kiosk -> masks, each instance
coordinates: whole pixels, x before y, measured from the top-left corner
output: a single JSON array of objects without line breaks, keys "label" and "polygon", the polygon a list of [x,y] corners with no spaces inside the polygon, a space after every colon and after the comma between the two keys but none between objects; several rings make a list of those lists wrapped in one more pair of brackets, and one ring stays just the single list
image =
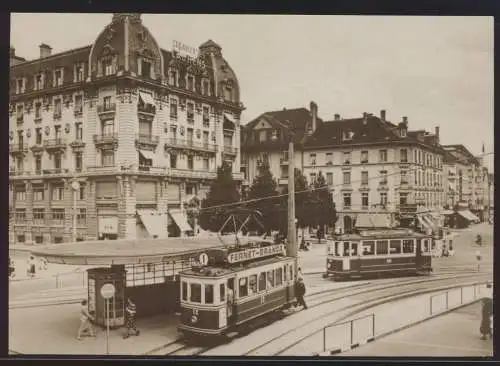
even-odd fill
[{"label": "kiosk", "polygon": [[112,284],[116,290],[115,295],[109,299],[109,313],[110,321],[109,326],[112,328],[122,327],[125,323],[125,284],[126,276],[124,266],[111,266],[111,268],[95,268],[87,270],[88,276],[88,307],[89,313],[95,317],[95,324],[106,327],[106,308],[105,299],[100,294],[101,288],[106,284]]}]

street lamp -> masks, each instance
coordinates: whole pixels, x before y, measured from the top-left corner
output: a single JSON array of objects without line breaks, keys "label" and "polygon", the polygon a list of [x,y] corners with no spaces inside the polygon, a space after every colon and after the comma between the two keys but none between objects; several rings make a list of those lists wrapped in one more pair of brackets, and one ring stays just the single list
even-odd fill
[{"label": "street lamp", "polygon": [[[298,269],[298,250],[296,241],[295,218],[295,197],[294,174],[295,167],[294,166],[294,152],[293,133],[289,131],[288,164],[289,168],[288,179],[288,222],[287,245],[287,249],[288,255],[295,259],[295,275],[297,275]],[[274,133],[271,138],[275,141],[277,140],[277,135]]]},{"label": "street lamp", "polygon": [[77,198],[77,194],[80,188],[80,185],[78,181],[74,180],[71,185],[71,186],[73,190],[73,217],[72,238],[72,242],[76,242],[76,235],[77,229],[76,231],[77,223],[77,210],[76,206]]}]

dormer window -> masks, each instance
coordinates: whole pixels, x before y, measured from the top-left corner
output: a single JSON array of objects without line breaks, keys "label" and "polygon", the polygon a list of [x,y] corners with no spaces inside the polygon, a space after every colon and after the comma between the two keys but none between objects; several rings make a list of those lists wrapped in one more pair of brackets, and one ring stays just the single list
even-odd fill
[{"label": "dormer window", "polygon": [[84,69],[83,64],[77,64],[75,68],[75,82],[80,82],[84,81]]},{"label": "dormer window", "polygon": [[233,88],[230,86],[225,86],[224,91],[224,100],[232,102],[233,100]]},{"label": "dormer window", "polygon": [[17,80],[16,89],[16,93],[19,94],[24,93],[25,91],[25,82],[24,78],[20,78],[18,79]]},{"label": "dormer window", "polygon": [[172,70],[169,71],[169,84],[175,86],[177,86],[177,75],[178,75],[177,71],[172,69]]},{"label": "dormer window", "polygon": [[195,91],[195,81],[194,76],[190,75],[187,76],[187,81],[186,86],[187,84],[187,89],[191,91]]},{"label": "dormer window", "polygon": [[109,76],[113,74],[113,64],[112,60],[108,58],[102,61],[102,65],[103,75],[105,76]]},{"label": "dormer window", "polygon": [[316,165],[316,154],[311,154],[310,153],[309,158],[310,165],[314,165],[312,166]]},{"label": "dormer window", "polygon": [[63,80],[62,69],[59,69],[54,71],[54,81],[53,85],[56,86],[60,86],[63,84]]},{"label": "dormer window", "polygon": [[141,74],[143,77],[150,78],[152,77],[152,72],[151,74],[152,68],[151,62],[145,60],[141,60]]},{"label": "dormer window", "polygon": [[204,79],[202,83],[202,94],[208,96],[210,95],[210,85],[208,80]]},{"label": "dormer window", "polygon": [[43,79],[41,74],[39,74],[35,76],[35,90],[39,90],[43,89]]},{"label": "dormer window", "polygon": [[407,136],[407,132],[406,128],[402,127],[400,130],[401,137],[405,137]]}]

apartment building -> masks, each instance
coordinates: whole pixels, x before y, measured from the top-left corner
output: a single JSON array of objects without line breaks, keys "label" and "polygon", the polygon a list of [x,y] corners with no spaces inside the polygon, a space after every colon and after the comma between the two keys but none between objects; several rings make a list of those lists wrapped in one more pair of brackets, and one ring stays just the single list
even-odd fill
[{"label": "apartment building", "polygon": [[[40,45],[40,59],[23,61],[11,49],[9,124],[9,154],[10,158],[9,181],[10,212],[9,231],[11,243],[55,243],[76,240],[178,236],[192,229],[187,222],[184,207],[195,195],[202,198],[222,161],[231,161],[235,179],[240,179],[240,117],[243,109],[236,75],[222,55],[222,47],[210,40],[201,45],[195,55],[184,55],[180,49],[167,50],[160,48],[153,36],[143,24],[140,13],[114,13],[111,20],[92,45],[54,54],[47,44]],[[72,230],[76,221],[76,235]]]}]

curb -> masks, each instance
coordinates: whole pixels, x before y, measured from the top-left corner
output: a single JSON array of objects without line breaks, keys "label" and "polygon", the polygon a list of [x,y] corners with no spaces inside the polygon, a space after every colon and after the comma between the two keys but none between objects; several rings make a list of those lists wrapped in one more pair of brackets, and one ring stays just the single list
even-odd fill
[{"label": "curb", "polygon": [[482,300],[482,297],[466,304],[463,304],[453,308],[444,311],[413,323],[402,326],[382,334],[372,337],[360,342],[352,344],[352,345],[334,349],[324,352],[314,354],[313,357],[330,356],[338,354],[347,352],[354,349],[385,337],[412,327],[441,316],[448,314],[461,308],[472,305]]},{"label": "curb", "polygon": [[13,310],[17,309],[28,308],[40,307],[49,306],[63,305],[80,303],[82,301],[82,297],[80,296],[77,298],[71,298],[55,299],[47,301],[39,302],[24,303],[16,304],[9,304],[9,310]]}]

